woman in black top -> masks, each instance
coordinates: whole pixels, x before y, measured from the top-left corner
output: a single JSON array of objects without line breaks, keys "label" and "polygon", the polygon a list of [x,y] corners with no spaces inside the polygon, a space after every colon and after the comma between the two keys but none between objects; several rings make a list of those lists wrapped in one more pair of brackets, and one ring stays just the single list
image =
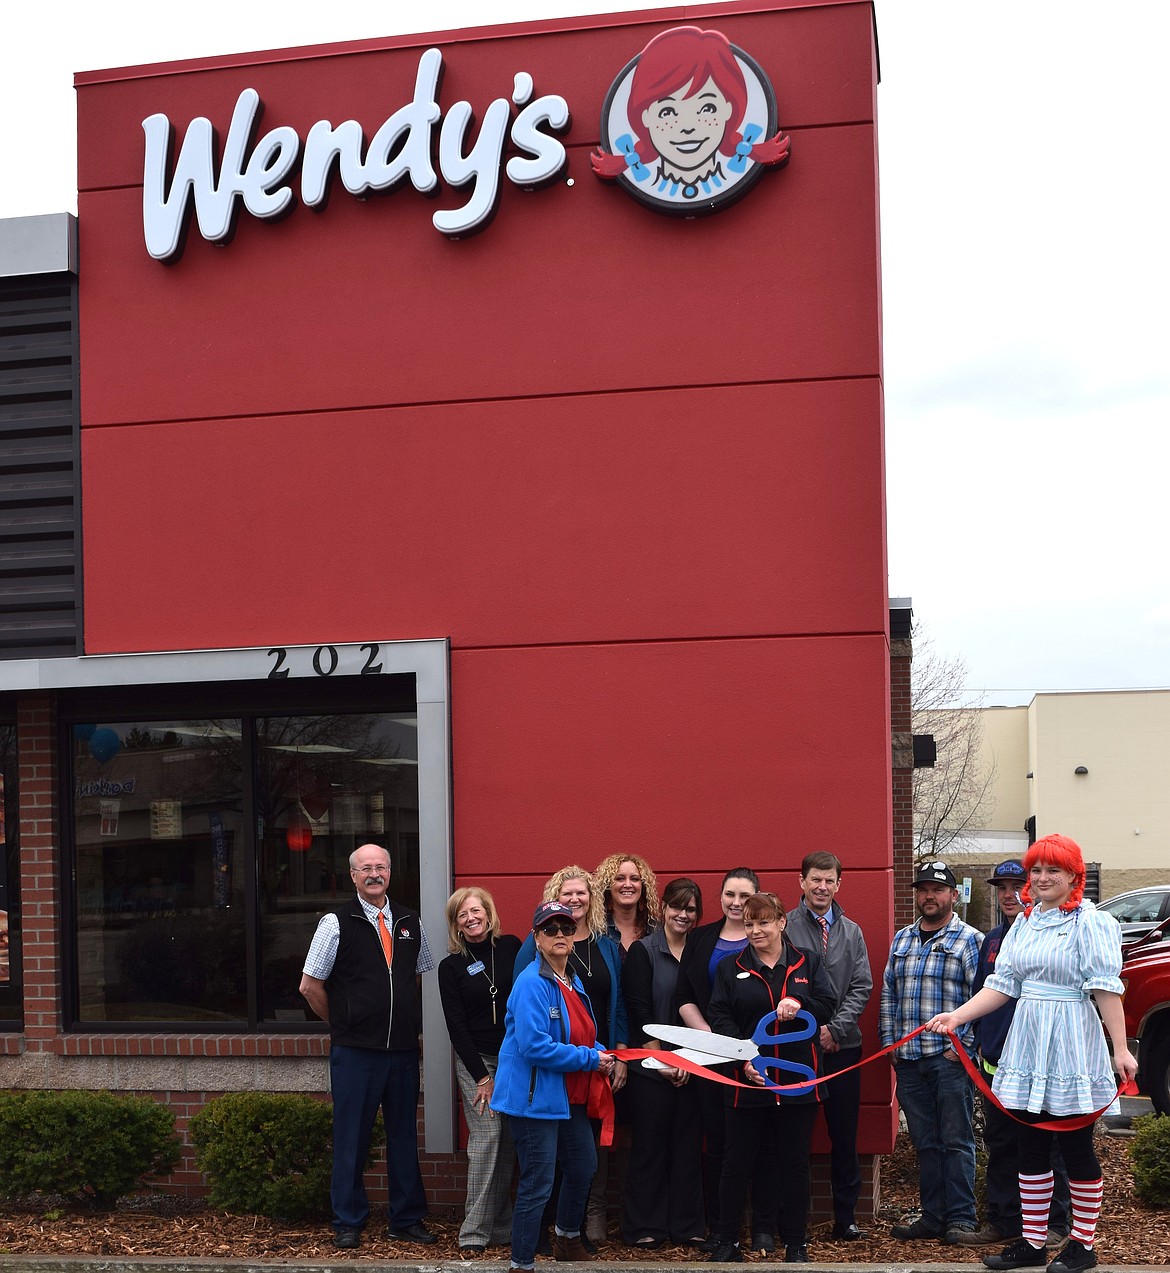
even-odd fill
[{"label": "woman in black top", "polygon": [[456,1056],[456,1071],[469,1130],[466,1214],[459,1235],[461,1257],[479,1257],[488,1245],[507,1244],[511,1238],[510,1188],[515,1153],[505,1119],[498,1119],[490,1107],[499,1050],[504,1036],[506,1003],[512,987],[514,963],[521,944],[517,937],[500,933],[500,924],[491,894],[480,887],[465,887],[452,894],[446,905],[449,956],[438,965],[438,983],[447,1027]]},{"label": "woman in black top", "polygon": [[[704,1084],[681,1069],[653,1070],[635,1064],[629,1068],[630,1120],[632,1141],[622,1200],[622,1237],[627,1244],[651,1251],[667,1242],[693,1246],[702,1244],[705,1227],[701,1177],[702,1114],[698,1091]],[[672,879],[663,892],[661,926],[630,946],[623,967],[622,978],[633,1047],[661,1049],[664,1045],[642,1033],[648,1023],[677,1024],[674,999],[680,960],[687,936],[702,917],[702,900],[699,886],[688,878]],[[662,1050],[662,1061],[669,1063],[671,1052]]]},{"label": "woman in black top", "polygon": [[[753,1233],[770,1238],[778,1232],[785,1245],[785,1262],[808,1262],[806,1226],[809,1203],[809,1167],[811,1140],[819,1101],[818,1088],[803,1094],[779,1094],[763,1090],[765,1071],[746,1062],[736,1077],[760,1087],[759,1091],[725,1088],[726,1140],[720,1188],[718,1241],[712,1261],[742,1261],[737,1238],[750,1181],[753,1186]],[[797,950],[785,937],[786,913],[773,893],[760,893],[747,900],[743,912],[748,948],[718,964],[707,1016],[714,1032],[736,1038],[751,1038],[763,1018],[772,1017],[781,1031],[803,1009],[820,1025],[830,1020],[835,1004],[832,985],[817,952]],[[789,1044],[761,1045],[761,1054],[801,1064],[818,1073],[817,1031],[809,1038]],[[802,1082],[798,1074],[767,1070],[769,1080],[782,1086]]]},{"label": "woman in black top", "polygon": [[[759,880],[752,868],[740,867],[726,872],[720,887],[721,915],[714,922],[694,928],[688,935],[680,966],[675,1001],[679,1017],[684,1026],[704,1030],[711,1029],[706,1016],[717,965],[729,955],[739,953],[748,944],[743,923],[743,908],[747,899],[759,891]],[[703,1187],[708,1224],[714,1230],[718,1213],[718,1194],[722,1168],[725,1117],[720,1085],[703,1081],[699,1086],[705,1144],[702,1166]]]}]

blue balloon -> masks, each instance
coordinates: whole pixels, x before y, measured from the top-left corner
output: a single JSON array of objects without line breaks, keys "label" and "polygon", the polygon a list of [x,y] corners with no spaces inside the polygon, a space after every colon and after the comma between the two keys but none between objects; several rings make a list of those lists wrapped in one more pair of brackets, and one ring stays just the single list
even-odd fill
[{"label": "blue balloon", "polygon": [[114,730],[103,727],[94,731],[89,740],[89,752],[100,763],[104,764],[115,756],[121,748],[121,740]]}]

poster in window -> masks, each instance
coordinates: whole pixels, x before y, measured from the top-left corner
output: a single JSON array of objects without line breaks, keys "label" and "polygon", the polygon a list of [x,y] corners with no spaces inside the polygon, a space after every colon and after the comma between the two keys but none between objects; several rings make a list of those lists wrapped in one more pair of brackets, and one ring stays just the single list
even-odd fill
[{"label": "poster in window", "polygon": [[151,840],[169,840],[182,838],[182,802],[175,800],[152,800],[150,804]]},{"label": "poster in window", "polygon": [[99,801],[100,815],[100,835],[104,837],[117,837],[120,811],[120,798],[104,798]]}]

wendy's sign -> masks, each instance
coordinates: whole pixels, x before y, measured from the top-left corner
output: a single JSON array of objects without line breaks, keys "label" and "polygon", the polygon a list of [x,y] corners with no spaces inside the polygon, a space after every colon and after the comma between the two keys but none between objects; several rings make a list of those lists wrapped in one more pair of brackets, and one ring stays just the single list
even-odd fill
[{"label": "wendy's sign", "polygon": [[[453,188],[468,188],[467,198],[460,208],[436,211],[431,221],[442,234],[456,238],[474,233],[490,222],[498,204],[502,177],[529,189],[556,179],[566,163],[566,150],[557,137],[570,123],[568,103],[558,94],[533,98],[534,81],[526,71],[515,74],[510,97],[497,97],[485,108],[476,138],[469,139],[475,109],[466,100],[453,103],[444,114],[438,100],[443,67],[442,53],[433,47],[420,56],[412,99],[389,115],[366,144],[361,126],[355,120],[314,122],[303,141],[293,127],[280,125],[254,140],[262,108],[258,92],[248,87],[239,94],[221,156],[210,120],[196,117],[188,127],[173,171],[169,171],[172,130],[169,118],[160,112],[142,121],[146,138],[143,191],[143,226],[147,251],[156,259],[167,263],[180,256],[193,209],[203,238],[216,244],[230,241],[241,208],[261,220],[278,220],[294,210],[298,177],[301,201],[313,209],[325,206],[334,177],[356,198],[392,190],[407,180],[421,193],[436,194],[441,189],[440,176]],[[504,162],[505,145],[510,139],[514,154]]]},{"label": "wendy's sign", "polygon": [[[432,47],[420,56],[411,100],[394,109],[368,139],[357,120],[318,120],[302,136],[284,123],[257,136],[264,105],[250,86],[239,93],[222,147],[208,118],[193,118],[172,163],[174,132],[169,116],[158,112],[142,121],[145,143],[142,205],[144,240],[149,255],[165,263],[179,258],[192,220],[209,243],[228,243],[241,212],[272,222],[292,213],[299,202],[322,210],[336,181],[357,198],[394,191],[409,182],[420,194],[436,195],[445,186],[467,191],[461,206],[432,213],[434,228],[451,239],[470,235],[489,225],[498,207],[503,180],[531,190],[559,178],[569,159],[559,136],[570,128],[570,104],[559,94],[534,95],[533,77],[523,70],[512,77],[511,92],[486,104],[475,132],[476,110],[468,100],[440,106],[443,53]],[[779,133],[774,92],[761,67],[720,32],[680,26],[657,35],[611,84],[603,109],[601,144],[590,158],[596,175],[616,181],[637,199],[659,211],[686,216],[717,211],[747,192],[766,168],[787,162],[790,141]]]},{"label": "wendy's sign", "polygon": [[596,176],[616,181],[634,198],[659,212],[689,217],[718,211],[745,195],[768,166],[783,166],[790,156],[790,138],[779,132],[775,93],[760,64],[718,32],[684,25],[659,34],[619,74],[609,89],[601,115],[601,147],[590,157]]}]

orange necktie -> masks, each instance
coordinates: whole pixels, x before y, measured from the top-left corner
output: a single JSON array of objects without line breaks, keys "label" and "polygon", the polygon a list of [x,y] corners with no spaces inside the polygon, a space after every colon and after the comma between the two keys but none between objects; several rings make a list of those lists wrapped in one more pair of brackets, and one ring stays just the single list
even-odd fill
[{"label": "orange necktie", "polygon": [[378,932],[388,968],[392,967],[393,947],[393,938],[386,924],[383,913],[379,911],[377,919]]}]

